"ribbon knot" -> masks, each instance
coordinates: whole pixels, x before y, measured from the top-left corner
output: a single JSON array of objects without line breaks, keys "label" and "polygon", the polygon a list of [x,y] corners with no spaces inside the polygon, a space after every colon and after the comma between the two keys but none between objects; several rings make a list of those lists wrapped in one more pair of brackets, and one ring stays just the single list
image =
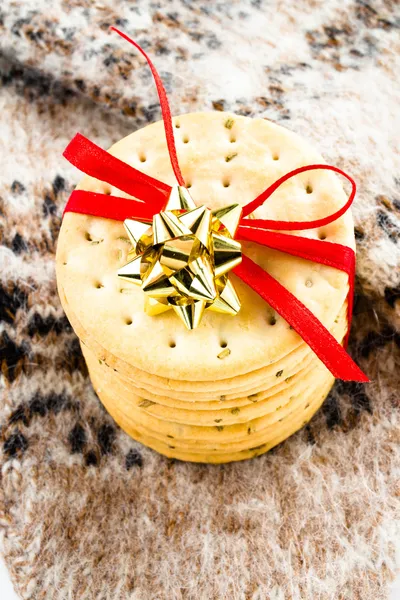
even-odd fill
[{"label": "ribbon knot", "polygon": [[178,185],[172,188],[165,210],[154,215],[151,226],[146,222],[130,219],[124,220],[124,225],[134,249],[128,254],[129,262],[118,271],[119,277],[140,286],[145,294],[145,309],[148,315],[156,315],[172,308],[189,330],[198,327],[204,311],[208,308],[214,311],[232,315],[236,315],[240,308],[240,302],[234,288],[226,274],[242,261],[240,244],[233,239],[237,229],[242,212],[241,206],[236,204],[212,211],[204,205],[196,206],[187,189]]},{"label": "ribbon knot", "polygon": [[[203,231],[193,225],[191,212],[197,210],[205,216],[207,208],[188,205],[188,195],[181,191],[185,184],[178,162],[168,100],[161,80],[151,60],[140,46],[125,34],[112,28],[140,51],[147,61],[153,74],[159,96],[171,164],[179,186],[174,188],[132,167],[101,149],[80,134],[76,135],[65,150],[64,157],[86,174],[108,183],[135,198],[131,199],[78,190],[71,194],[64,212],[73,212],[124,221],[136,255],[118,274],[142,286],[148,297],[148,310],[173,308],[189,327],[194,325],[205,308],[213,306],[228,290],[231,315],[238,307],[233,287],[227,278],[229,268],[257,293],[294,328],[335,377],[345,380],[368,382],[366,376],[332,335],[306,306],[267,272],[245,255],[239,259],[239,248],[233,249],[234,236],[226,223],[226,215],[210,215],[208,234],[215,234],[212,244],[203,237]],[[322,164],[302,166],[282,176],[245,207],[239,221],[236,208],[236,239],[250,241],[295,256],[339,269],[348,275],[349,283],[346,346],[350,329],[353,302],[355,267],[355,252],[350,248],[340,244],[287,234],[281,231],[300,231],[324,226],[338,219],[350,208],[356,194],[356,185],[353,179],[338,167]],[[330,170],[345,177],[351,183],[351,193],[343,207],[331,214],[319,219],[307,221],[289,221],[246,218],[265,202],[283,183],[299,174],[317,169]],[[227,270],[224,261],[214,263],[216,277],[211,277],[212,265],[210,259],[222,229],[230,242],[229,251],[232,255]],[[179,195],[186,197],[186,205],[176,204]],[[174,201],[168,206],[167,201],[171,196]],[[215,229],[209,228],[214,219]],[[235,213],[232,208],[227,214]],[[226,305],[224,312],[229,312]]]}]

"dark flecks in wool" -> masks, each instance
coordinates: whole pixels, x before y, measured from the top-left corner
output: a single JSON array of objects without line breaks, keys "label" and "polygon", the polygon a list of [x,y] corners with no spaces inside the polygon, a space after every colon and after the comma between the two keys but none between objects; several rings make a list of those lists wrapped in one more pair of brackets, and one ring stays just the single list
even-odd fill
[{"label": "dark flecks in wool", "polygon": [[116,435],[115,429],[112,425],[106,424],[102,425],[98,432],[97,437],[101,452],[103,455],[111,453],[112,451]]},{"label": "dark flecks in wool", "polygon": [[91,450],[85,455],[85,462],[86,466],[97,466],[99,463],[99,459],[95,451]]},{"label": "dark flecks in wool", "polygon": [[16,195],[23,193],[26,189],[24,185],[20,182],[16,180],[15,179],[11,185],[11,192]]},{"label": "dark flecks in wool", "polygon": [[27,450],[28,446],[28,442],[25,436],[18,430],[10,435],[5,441],[3,447],[4,452],[10,457],[15,457],[21,454],[21,455]]},{"label": "dark flecks in wool", "polygon": [[23,237],[18,233],[17,232],[11,242],[11,248],[15,254],[22,254],[20,253],[25,252],[28,250],[28,246]]},{"label": "dark flecks in wool", "polygon": [[212,105],[214,110],[220,111],[224,111],[225,103],[226,102],[222,99],[220,99],[218,100],[212,101]]},{"label": "dark flecks in wool", "polygon": [[369,332],[365,338],[359,343],[359,349],[360,353],[363,358],[368,358],[372,352],[374,352],[378,349],[383,347],[389,343],[394,342],[399,349],[400,347],[400,333],[395,330],[390,326],[386,325],[379,331],[373,331]]},{"label": "dark flecks in wool", "polygon": [[56,195],[60,192],[65,191],[66,187],[66,183],[64,178],[59,175],[57,175],[54,180],[52,185],[54,194]]},{"label": "dark flecks in wool", "polygon": [[214,33],[209,33],[208,35],[207,33],[206,43],[208,48],[212,50],[215,50],[221,47],[222,43],[217,37]]},{"label": "dark flecks in wool", "polygon": [[57,415],[63,410],[68,409],[72,407],[72,403],[70,397],[64,393],[58,394],[52,393],[47,396],[47,406],[49,411]]},{"label": "dark flecks in wool", "polygon": [[307,441],[310,445],[314,445],[316,444],[316,440],[310,425],[307,425],[305,428],[306,439]]},{"label": "dark flecks in wool", "polygon": [[141,467],[143,466],[143,458],[140,452],[136,449],[131,449],[126,456],[125,463],[126,469],[129,470],[134,466]]},{"label": "dark flecks in wool", "polygon": [[390,198],[383,194],[381,194],[376,197],[377,202],[381,204],[387,210],[392,212],[394,207],[393,208],[393,204]]},{"label": "dark flecks in wool", "polygon": [[81,424],[77,423],[74,427],[69,434],[68,438],[71,448],[71,453],[82,453],[86,445],[87,441],[87,435]]},{"label": "dark flecks in wool", "polygon": [[379,15],[378,11],[374,8],[371,4],[364,0],[355,0],[355,15],[357,19],[362,21],[365,26],[369,28],[376,28],[380,29],[389,30],[399,25]]},{"label": "dark flecks in wool", "polygon": [[[311,47],[315,57],[331,64],[336,70],[341,71],[351,68],[357,70],[360,59],[376,55],[380,49],[380,41],[378,37],[369,34],[368,29],[377,29],[389,31],[400,24],[387,18],[372,7],[370,3],[363,0],[356,0],[350,10],[353,14],[355,19],[364,23],[362,27],[350,26],[351,18],[344,16],[341,21],[336,21],[335,25],[321,27],[320,29],[307,32],[307,40]],[[344,64],[341,60],[341,54],[347,51],[348,55],[355,58],[353,64]]]},{"label": "dark flecks in wool", "polygon": [[157,56],[168,55],[172,52],[171,51],[169,47],[161,42],[162,41],[158,41],[155,46],[155,53]]},{"label": "dark flecks in wool", "polygon": [[396,286],[398,287],[386,287],[384,291],[384,295],[387,302],[391,307],[391,308],[395,308],[396,301],[397,302],[400,298],[400,286]]},{"label": "dark flecks in wool", "polygon": [[151,123],[157,120],[159,112],[159,106],[154,104],[155,105],[150,105],[146,107],[145,106],[141,107],[141,112],[145,118],[146,122]]},{"label": "dark flecks in wool", "polygon": [[15,423],[21,422],[26,426],[30,425],[29,424],[29,413],[28,408],[26,404],[24,404],[20,406],[15,410],[14,410],[10,416],[8,421],[10,425],[17,424]]},{"label": "dark flecks in wool", "polygon": [[37,15],[37,11],[31,11],[29,16],[25,18],[22,18],[15,20],[11,28],[11,32],[18,37],[21,37],[21,33],[23,33],[23,31],[21,31],[25,25],[30,25],[32,18],[36,13]]},{"label": "dark flecks in wool", "polygon": [[52,101],[64,104],[72,97],[76,96],[75,92],[62,84],[62,82],[56,80],[50,75],[45,74],[37,69],[15,62],[14,56],[10,54],[4,53],[1,57],[1,81],[4,86],[15,85],[15,90],[19,95],[23,95],[28,101],[43,103],[51,95]]},{"label": "dark flecks in wool", "polygon": [[71,337],[71,338],[67,340],[61,352],[59,353],[58,358],[64,369],[71,373],[78,371],[85,375],[87,374],[87,367],[81,351],[79,339],[75,337]]},{"label": "dark flecks in wool", "polygon": [[4,332],[0,338],[0,362],[3,375],[7,378],[9,382],[13,382],[17,374],[19,366],[23,366],[23,361],[25,357],[29,356],[30,352],[30,347],[24,341],[19,345],[10,338],[6,332]]},{"label": "dark flecks in wool", "polygon": [[57,210],[57,206],[54,200],[49,194],[45,194],[45,197],[42,206],[43,214],[45,217],[56,214]]},{"label": "dark flecks in wool", "polygon": [[372,415],[372,408],[371,403],[366,393],[365,385],[357,382],[347,382],[339,381],[336,388],[339,394],[343,395],[347,395],[350,399],[353,406],[357,414],[365,411]]},{"label": "dark flecks in wool", "polygon": [[115,21],[116,26],[119,27],[125,27],[129,25],[129,21],[127,19],[123,18],[117,18]]},{"label": "dark flecks in wool", "polygon": [[35,393],[29,402],[22,404],[15,409],[10,416],[8,421],[10,425],[15,423],[22,422],[25,426],[29,426],[33,417],[44,417],[49,413],[56,415],[60,413],[63,410],[71,409],[73,405],[70,398],[67,394],[59,394],[53,393],[43,396],[39,393]]},{"label": "dark flecks in wool", "polygon": [[376,214],[377,222],[382,229],[393,242],[397,242],[400,237],[400,230],[398,226],[393,222],[388,214],[382,210],[378,210]]},{"label": "dark flecks in wool", "polygon": [[17,311],[26,307],[28,297],[26,293],[20,288],[17,285],[13,284],[6,288],[0,284],[0,321],[3,321],[7,323],[13,323],[15,319]]},{"label": "dark flecks in wool", "polygon": [[353,315],[357,315],[365,313],[371,313],[372,305],[371,298],[367,296],[363,293],[358,290],[363,288],[356,279],[356,293],[354,298],[354,302]]},{"label": "dark flecks in wool", "polygon": [[80,79],[76,79],[75,78],[74,83],[77,89],[81,92],[85,92],[86,90],[86,84],[84,80]]},{"label": "dark flecks in wool", "polygon": [[365,237],[365,233],[363,229],[361,227],[357,226],[354,228],[354,232],[356,241],[362,241]]},{"label": "dark flecks in wool", "polygon": [[111,54],[112,55],[107,56],[103,61],[104,66],[108,67],[119,62],[119,58]]},{"label": "dark flecks in wool", "polygon": [[43,417],[47,415],[48,409],[47,402],[47,398],[43,397],[39,394],[36,394],[31,401],[29,407],[30,416],[38,416]]},{"label": "dark flecks in wool", "polygon": [[325,401],[322,407],[323,412],[326,418],[327,425],[330,429],[342,423],[342,419],[340,407],[336,395],[332,391]]},{"label": "dark flecks in wool", "polygon": [[28,334],[32,337],[36,334],[43,337],[53,331],[57,335],[63,332],[67,333],[72,332],[72,328],[68,320],[65,316],[58,318],[53,315],[44,316],[34,312],[28,323]]}]

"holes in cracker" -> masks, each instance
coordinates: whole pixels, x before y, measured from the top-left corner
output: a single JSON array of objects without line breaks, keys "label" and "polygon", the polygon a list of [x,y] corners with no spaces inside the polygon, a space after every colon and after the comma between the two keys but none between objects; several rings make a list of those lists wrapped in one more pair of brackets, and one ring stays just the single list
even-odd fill
[{"label": "holes in cracker", "polygon": [[129,318],[129,317],[125,319],[125,324],[129,326],[130,324],[131,326],[133,322],[131,318]]},{"label": "holes in cracker", "polygon": [[235,135],[232,134],[230,137],[230,143],[236,143],[237,140],[236,139]]},{"label": "holes in cracker", "polygon": [[85,235],[85,239],[91,243],[89,244],[96,245],[102,243],[104,240],[104,238],[101,238],[94,236],[88,232],[86,232]]},{"label": "holes in cracker", "polygon": [[305,286],[308,288],[311,288],[313,285],[313,281],[311,279],[307,279],[305,282]]},{"label": "holes in cracker", "polygon": [[319,231],[318,234],[318,238],[322,241],[326,239],[327,237],[327,235],[325,231]]},{"label": "holes in cracker", "polygon": [[306,192],[307,194],[311,194],[313,192],[313,188],[311,184],[307,184],[306,188]]},{"label": "holes in cracker", "polygon": [[231,183],[229,178],[228,177],[224,177],[222,181],[222,183],[223,187],[227,188],[229,187]]},{"label": "holes in cracker", "polygon": [[192,187],[192,182],[190,181],[186,183],[186,188],[189,189]]},{"label": "holes in cracker", "polygon": [[189,141],[189,137],[188,135],[184,135],[182,139],[184,144],[187,144]]},{"label": "holes in cracker", "polygon": [[174,126],[179,129],[180,127],[180,123],[181,122],[177,121]]},{"label": "holes in cracker", "polygon": [[98,289],[100,289],[104,287],[104,285],[100,282],[96,282],[95,284],[95,288]]},{"label": "holes in cracker", "polygon": [[222,348],[226,348],[228,344],[227,341],[223,340],[221,340],[220,343],[220,347]]},{"label": "holes in cracker", "polygon": [[268,323],[271,327],[272,326],[276,325],[277,321],[277,319],[275,315],[272,315],[268,317]]},{"label": "holes in cracker", "polygon": [[176,348],[176,342],[174,340],[170,340],[169,345],[169,347],[173,349],[174,348]]},{"label": "holes in cracker", "polygon": [[147,158],[144,152],[141,152],[139,155],[139,159],[142,163],[146,162]]},{"label": "holes in cracker", "polygon": [[279,153],[275,152],[274,154],[273,152],[272,159],[275,161],[279,160],[280,156],[279,157]]},{"label": "holes in cracker", "polygon": [[95,190],[97,194],[98,193],[106,195],[111,195],[112,190],[111,186],[109,186],[106,184],[105,184],[100,187],[100,188]]}]

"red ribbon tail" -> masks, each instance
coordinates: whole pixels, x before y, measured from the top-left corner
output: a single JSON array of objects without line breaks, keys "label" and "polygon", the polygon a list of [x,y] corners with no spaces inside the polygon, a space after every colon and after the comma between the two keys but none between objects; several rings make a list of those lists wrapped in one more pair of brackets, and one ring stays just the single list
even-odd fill
[{"label": "red ribbon tail", "polygon": [[353,249],[343,245],[326,241],[318,240],[261,229],[254,227],[254,220],[242,219],[241,223],[238,230],[238,238],[252,241],[276,250],[280,251],[341,270],[348,274],[349,290],[347,297],[348,307],[347,315],[348,321],[348,328],[344,342],[345,349],[348,343],[351,327],[354,296],[355,262],[355,253]]},{"label": "red ribbon tail", "polygon": [[150,222],[159,209],[155,208],[160,200],[154,190],[153,195],[149,197],[149,204],[137,200],[86,191],[87,190],[75,190],[72,193],[64,209],[64,213],[71,212],[105,218],[119,221],[123,221],[127,218],[131,218]]},{"label": "red ribbon tail", "polygon": [[170,186],[138,170],[119,159],[113,156],[92,142],[82,135],[78,133],[71,141],[63,153],[64,157],[81,171],[101,181],[106,182],[115,187],[131,195],[144,201],[148,201],[148,196],[154,195],[155,191],[161,196],[162,194],[164,204],[171,189]]},{"label": "red ribbon tail", "polygon": [[279,314],[292,326],[336,378],[348,381],[369,382],[368,378],[361,370],[332,335],[313,314],[310,310],[268,273],[246,256],[243,256],[242,263],[234,269],[235,274],[239,277],[257,293]]}]

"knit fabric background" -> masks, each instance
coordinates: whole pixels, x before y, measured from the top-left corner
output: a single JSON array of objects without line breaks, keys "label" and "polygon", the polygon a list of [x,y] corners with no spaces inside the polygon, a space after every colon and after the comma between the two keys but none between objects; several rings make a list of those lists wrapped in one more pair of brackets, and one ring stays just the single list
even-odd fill
[{"label": "knit fabric background", "polygon": [[[0,9],[0,71],[2,79],[0,122],[1,181],[0,186],[1,249],[0,328],[1,391],[0,414],[0,547],[20,598],[40,600],[387,600],[389,584],[400,563],[399,409],[400,381],[400,194],[399,105],[400,5],[391,0],[153,0],[3,0]],[[338,383],[310,425],[266,455],[250,461],[222,466],[193,465],[169,460],[129,439],[104,411],[90,385],[78,341],[64,315],[56,291],[54,259],[63,206],[81,175],[62,158],[63,149],[77,130],[105,148],[132,131],[161,117],[149,69],[136,51],[108,30],[112,23],[124,29],[150,52],[166,84],[174,114],[196,110],[233,110],[241,114],[268,118],[299,133],[318,146],[327,161],[352,173],[360,187],[354,209],[358,250],[357,297],[350,351],[372,380],[368,385]]]}]

